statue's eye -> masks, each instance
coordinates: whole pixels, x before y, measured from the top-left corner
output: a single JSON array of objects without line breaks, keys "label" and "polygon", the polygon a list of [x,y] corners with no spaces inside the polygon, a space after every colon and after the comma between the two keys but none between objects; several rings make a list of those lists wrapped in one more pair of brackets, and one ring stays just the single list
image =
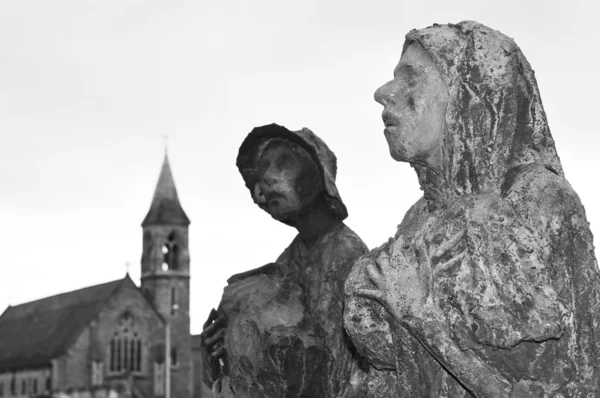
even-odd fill
[{"label": "statue's eye", "polygon": [[258,173],[256,173],[260,176],[269,168],[270,162],[268,159],[261,159],[258,165]]},{"label": "statue's eye", "polygon": [[282,169],[291,167],[294,163],[295,160],[294,157],[287,153],[282,153],[277,159],[275,164],[277,168]]}]

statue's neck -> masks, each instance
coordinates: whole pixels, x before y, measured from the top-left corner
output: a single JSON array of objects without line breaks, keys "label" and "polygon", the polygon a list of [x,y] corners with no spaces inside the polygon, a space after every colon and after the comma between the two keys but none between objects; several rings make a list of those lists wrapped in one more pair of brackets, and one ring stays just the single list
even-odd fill
[{"label": "statue's neck", "polygon": [[324,199],[314,204],[308,212],[294,222],[293,227],[297,229],[299,235],[309,248],[313,246],[319,238],[333,229],[341,223],[341,222],[334,217]]},{"label": "statue's neck", "polygon": [[420,189],[424,192],[424,196],[427,201],[430,210],[437,208],[438,204],[445,198],[444,187],[444,181],[441,174],[431,168],[416,164],[410,164],[415,170],[419,181]]}]

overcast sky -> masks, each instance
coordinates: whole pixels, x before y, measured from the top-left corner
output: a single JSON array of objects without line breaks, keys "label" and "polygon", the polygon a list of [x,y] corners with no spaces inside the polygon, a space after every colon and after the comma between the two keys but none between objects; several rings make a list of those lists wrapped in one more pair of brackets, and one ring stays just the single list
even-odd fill
[{"label": "overcast sky", "polygon": [[275,221],[253,204],[234,163],[238,147],[252,127],[275,122],[292,129],[310,128],[328,143],[338,156],[338,187],[351,215],[346,222],[373,248],[392,236],[407,209],[421,196],[415,174],[407,164],[394,162],[389,155],[380,118],[381,108],[373,99],[374,90],[389,79],[400,56],[405,33],[414,28],[469,19],[479,21],[514,38],[534,68],[553,135],[567,178],[584,203],[593,233],[600,236],[600,173],[598,124],[599,102],[597,6],[591,1],[377,1],[303,1],[61,0],[49,1],[0,1],[0,237],[2,252],[0,283],[0,308],[124,277],[128,261],[132,278],[139,284],[142,235],[140,224],[149,207],[163,159],[163,134],[169,135],[169,157],[182,204],[192,222],[190,229],[192,332],[199,333],[211,307],[218,305],[227,276],[273,261],[295,236],[295,230]]}]

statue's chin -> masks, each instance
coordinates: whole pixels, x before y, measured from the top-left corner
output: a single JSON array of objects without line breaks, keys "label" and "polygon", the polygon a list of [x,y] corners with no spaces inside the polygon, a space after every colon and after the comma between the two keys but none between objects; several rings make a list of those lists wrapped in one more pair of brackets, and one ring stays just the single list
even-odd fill
[{"label": "statue's chin", "polygon": [[408,155],[407,157],[406,151],[402,150],[395,149],[390,147],[390,155],[395,161],[402,162],[409,162]]},{"label": "statue's chin", "polygon": [[273,219],[284,223],[289,225],[293,225],[302,215],[302,210],[291,209],[293,210],[277,211],[269,211],[269,213]]}]

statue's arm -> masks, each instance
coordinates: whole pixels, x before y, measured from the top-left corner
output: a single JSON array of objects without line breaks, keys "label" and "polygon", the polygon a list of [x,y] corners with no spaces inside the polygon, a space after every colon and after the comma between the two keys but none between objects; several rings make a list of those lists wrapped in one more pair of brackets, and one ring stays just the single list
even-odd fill
[{"label": "statue's arm", "polygon": [[512,385],[491,351],[509,352],[524,341],[540,342],[561,337],[563,330],[562,317],[564,313],[551,284],[535,231],[524,224],[514,213],[510,205],[498,198],[476,198],[447,213],[438,231],[411,242],[413,246],[406,252],[398,245],[388,252],[384,252],[367,267],[369,278],[376,288],[360,290],[359,294],[380,302],[403,328],[407,330],[464,386],[477,397],[512,396]]},{"label": "statue's arm", "polygon": [[344,329],[343,317],[344,299],[344,285],[354,261],[368,251],[366,245],[355,233],[348,229],[342,229],[341,233],[331,236],[329,241],[325,242],[320,266],[324,272],[320,282],[319,297],[317,309],[319,321],[324,334],[326,347],[330,355],[329,393],[334,397],[364,397],[367,389],[366,377],[368,370],[368,363],[361,361]]},{"label": "statue's arm", "polygon": [[367,267],[375,261],[373,257],[375,251],[356,259],[345,282],[344,293],[345,298],[344,309],[344,327],[354,346],[360,354],[366,358],[374,366],[380,369],[394,370],[396,366],[395,349],[386,311],[379,303],[357,293],[362,289],[373,287],[367,273]]}]

